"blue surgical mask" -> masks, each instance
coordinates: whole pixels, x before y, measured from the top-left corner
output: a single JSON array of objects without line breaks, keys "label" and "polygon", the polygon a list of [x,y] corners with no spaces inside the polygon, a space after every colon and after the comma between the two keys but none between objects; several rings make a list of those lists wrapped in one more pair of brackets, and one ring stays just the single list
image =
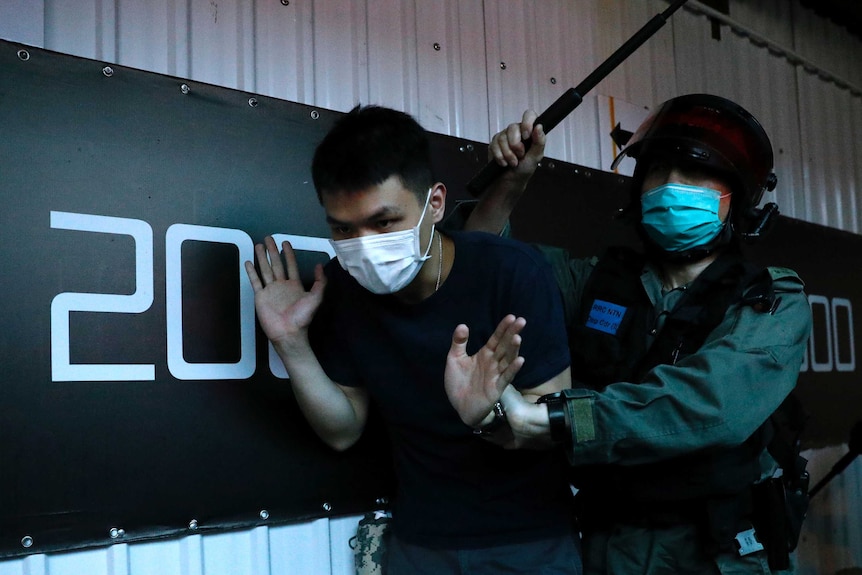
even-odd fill
[{"label": "blue surgical mask", "polygon": [[719,191],[713,189],[676,183],[669,183],[656,187],[641,196],[642,215],[642,225],[648,237],[666,252],[676,253],[706,245],[720,233],[724,225],[718,214],[721,195]]}]

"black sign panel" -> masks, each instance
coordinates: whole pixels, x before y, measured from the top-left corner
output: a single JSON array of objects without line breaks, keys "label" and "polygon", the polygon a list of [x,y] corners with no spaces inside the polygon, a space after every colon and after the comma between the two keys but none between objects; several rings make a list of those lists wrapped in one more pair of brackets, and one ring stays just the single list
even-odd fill
[{"label": "black sign panel", "polygon": [[[0,41],[0,172],[3,329],[0,342],[0,557],[359,512],[378,507],[394,486],[385,434],[375,417],[360,444],[342,454],[331,451],[310,430],[292,398],[288,377],[255,323],[251,294],[242,264],[266,233],[292,239],[306,280],[315,263],[329,259],[328,231],[311,182],[309,164],[315,146],[339,113]],[[755,255],[766,262],[795,268],[805,277],[816,308],[815,338],[800,388],[813,413],[811,445],[843,442],[861,399],[856,379],[853,305],[862,281],[854,276],[862,244],[859,237],[784,219]],[[516,238],[568,246],[575,255],[592,255],[607,243],[632,240],[628,230],[612,221],[613,212],[624,203],[626,178],[546,160],[512,222]],[[433,141],[438,177],[450,186],[449,202],[466,197],[464,186],[485,162],[485,145],[435,134]]]},{"label": "black sign panel", "polygon": [[125,540],[348,513],[374,508],[391,492],[392,476],[386,440],[376,421],[357,447],[341,454],[328,449],[309,429],[294,401],[282,366],[272,359],[265,336],[255,329],[253,301],[242,265],[265,234],[289,234],[306,249],[300,254],[305,271],[324,259],[328,232],[310,178],[310,157],[337,113],[0,42],[0,193],[2,197],[2,372],[0,400],[0,557],[110,542],[112,534]]}]

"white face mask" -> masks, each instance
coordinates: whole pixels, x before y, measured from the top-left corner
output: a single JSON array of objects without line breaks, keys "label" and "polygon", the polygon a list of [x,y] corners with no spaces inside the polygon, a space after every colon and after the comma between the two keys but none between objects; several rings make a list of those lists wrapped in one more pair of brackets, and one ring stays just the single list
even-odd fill
[{"label": "white face mask", "polygon": [[420,228],[430,199],[430,189],[418,224],[411,229],[364,236],[342,240],[330,240],[340,265],[365,288],[375,294],[391,294],[403,289],[415,278],[424,262],[428,259],[434,234],[433,226],[427,249],[422,252],[420,248]]}]

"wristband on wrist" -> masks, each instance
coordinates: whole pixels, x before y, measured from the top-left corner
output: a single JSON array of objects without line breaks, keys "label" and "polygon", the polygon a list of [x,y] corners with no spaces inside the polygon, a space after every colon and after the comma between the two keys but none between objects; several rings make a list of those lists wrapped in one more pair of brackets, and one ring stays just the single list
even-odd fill
[{"label": "wristband on wrist", "polygon": [[492,407],[492,412],[494,416],[490,423],[481,427],[474,428],[473,433],[477,435],[492,435],[496,432],[505,427],[507,421],[505,408],[501,402],[497,401]]},{"label": "wristband on wrist", "polygon": [[537,399],[537,403],[543,403],[547,405],[551,440],[555,443],[567,445],[572,442],[571,429],[571,422],[565,404],[566,399],[561,392],[545,395]]}]

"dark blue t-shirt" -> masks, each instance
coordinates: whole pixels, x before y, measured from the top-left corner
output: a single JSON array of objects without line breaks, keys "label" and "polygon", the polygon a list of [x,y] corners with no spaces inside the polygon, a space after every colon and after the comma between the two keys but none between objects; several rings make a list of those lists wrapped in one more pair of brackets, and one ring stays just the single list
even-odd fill
[{"label": "dark blue t-shirt", "polygon": [[526,362],[513,383],[520,389],[528,389],[548,381],[569,366],[569,350],[558,288],[542,255],[529,245],[482,233],[450,233],[456,248],[452,271],[437,293],[417,304],[406,304],[389,295],[375,295],[363,288],[333,259],[326,267],[328,283],[323,303],[315,317],[311,332],[315,352],[330,378],[344,386],[365,386],[385,421],[392,444],[398,489],[393,505],[393,528],[400,538],[416,544],[444,548],[470,548],[524,541],[563,532],[569,528],[568,488],[564,479],[561,455],[547,451],[505,450],[480,439],[462,422],[446,396],[443,382],[446,358],[455,326],[462,322],[470,328],[468,352],[472,355],[485,343],[506,314],[526,317],[521,352]]}]

